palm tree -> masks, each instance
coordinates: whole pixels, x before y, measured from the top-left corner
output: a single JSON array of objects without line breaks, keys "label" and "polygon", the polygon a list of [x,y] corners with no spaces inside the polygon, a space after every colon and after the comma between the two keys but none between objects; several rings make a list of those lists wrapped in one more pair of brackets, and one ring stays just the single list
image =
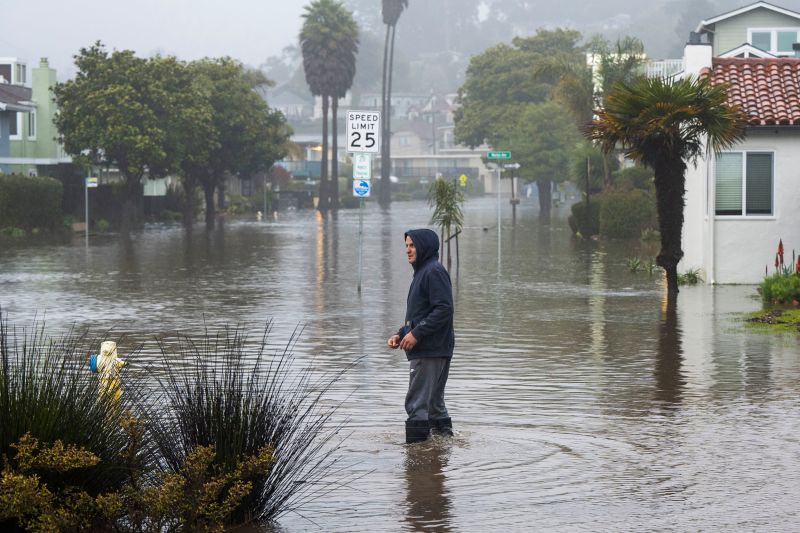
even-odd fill
[{"label": "palm tree", "polygon": [[603,151],[609,153],[619,145],[626,157],[652,168],[654,172],[661,245],[656,261],[667,273],[668,300],[673,303],[678,293],[677,266],[683,255],[681,244],[686,166],[704,154],[721,152],[743,138],[746,121],[738,106],[729,105],[726,100],[727,93],[725,85],[713,85],[708,78],[685,78],[673,83],[659,78],[640,78],[629,84],[617,83],[605,100],[605,108],[597,112],[597,117],[586,130],[587,137],[599,142]]},{"label": "palm tree", "polygon": [[[321,96],[323,120],[322,127],[322,154],[319,199],[318,209],[326,212],[331,207],[336,208],[338,204],[337,123],[338,101],[350,88],[355,72],[355,58],[358,48],[358,29],[351,13],[340,3],[333,0],[316,0],[306,7],[303,16],[305,20],[299,36],[303,60],[304,71],[311,93],[316,96]],[[332,183],[329,183],[328,164],[328,116],[331,102],[333,109],[333,155]]]},{"label": "palm tree", "polygon": [[331,101],[332,121],[332,153],[330,198],[331,206],[334,210],[338,209],[339,198],[338,181],[338,141],[337,137],[338,115],[338,100],[344,97],[352,85],[356,71],[356,59],[359,43],[358,27],[351,13],[340,5],[335,18],[331,22],[334,28],[332,36],[333,43],[331,47],[336,51],[336,60],[331,66],[333,77]]},{"label": "palm tree", "polygon": [[391,204],[390,176],[391,166],[390,156],[390,131],[392,71],[396,25],[402,12],[408,5],[408,0],[382,0],[382,11],[383,21],[386,26],[383,65],[382,92],[382,109],[381,160],[381,176],[379,194],[378,193],[380,206],[387,207]]},{"label": "palm tree", "polygon": [[429,191],[429,206],[433,207],[434,211],[431,218],[431,223],[440,227],[440,239],[442,243],[442,250],[444,254],[444,245],[447,244],[447,269],[451,269],[451,238],[455,235],[456,239],[463,225],[463,212],[461,206],[464,201],[464,196],[455,181],[448,181],[438,177],[432,184]]}]

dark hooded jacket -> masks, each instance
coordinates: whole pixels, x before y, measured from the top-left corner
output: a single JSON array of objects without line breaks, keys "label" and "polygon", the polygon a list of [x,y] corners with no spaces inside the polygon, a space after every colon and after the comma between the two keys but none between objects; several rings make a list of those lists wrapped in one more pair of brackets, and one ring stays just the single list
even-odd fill
[{"label": "dark hooded jacket", "polygon": [[409,360],[427,357],[452,357],[455,339],[453,321],[454,310],[451,281],[448,272],[438,260],[439,240],[436,233],[428,229],[408,230],[404,236],[410,237],[416,248],[417,258],[413,264],[414,274],[408,293],[405,325],[397,333],[402,338],[410,330],[418,341],[413,349],[405,352]]}]

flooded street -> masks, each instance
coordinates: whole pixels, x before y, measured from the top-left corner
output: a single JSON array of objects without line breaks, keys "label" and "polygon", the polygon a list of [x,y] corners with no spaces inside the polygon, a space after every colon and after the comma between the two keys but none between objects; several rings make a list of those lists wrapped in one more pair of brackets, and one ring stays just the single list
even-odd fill
[{"label": "flooded street", "polygon": [[499,258],[494,199],[468,200],[457,265],[452,267],[456,310],[456,348],[446,395],[456,438],[404,446],[404,400],[408,367],[403,353],[386,349],[385,340],[402,323],[411,271],[404,254],[403,233],[407,228],[426,226],[431,212],[423,202],[395,203],[387,215],[371,204],[365,212],[363,291],[358,295],[358,211],[341,211],[334,221],[310,211],[287,212],[268,222],[229,221],[208,234],[199,224],[189,236],[181,226],[151,226],[125,243],[116,236],[94,237],[87,252],[81,238],[68,245],[19,247],[0,250],[0,304],[14,325],[29,325],[37,315],[55,335],[72,326],[127,335],[119,350],[123,353],[142,342],[141,363],[158,364],[155,336],[176,332],[200,336],[205,328],[239,324],[257,334],[267,320],[273,319],[272,344],[285,345],[298,323],[305,328],[294,350],[298,362],[334,372],[361,358],[336,386],[331,399],[343,402],[335,418],[349,421],[339,460],[356,479],[280,520],[275,531],[400,531],[797,530],[800,518],[795,496],[800,487],[800,335],[751,332],[741,323],[741,314],[761,307],[754,286],[686,287],[680,292],[677,316],[666,316],[663,306],[665,291],[659,278],[627,271],[626,258],[646,255],[637,244],[574,241],[566,222],[567,208],[556,210],[551,226],[540,225],[536,207],[523,203],[514,228],[506,201]]}]

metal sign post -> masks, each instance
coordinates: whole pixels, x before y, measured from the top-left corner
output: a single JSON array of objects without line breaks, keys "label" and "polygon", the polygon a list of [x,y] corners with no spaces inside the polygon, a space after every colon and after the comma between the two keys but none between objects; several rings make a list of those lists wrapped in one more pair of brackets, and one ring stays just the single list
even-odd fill
[{"label": "metal sign post", "polygon": [[359,223],[358,238],[359,242],[358,265],[358,280],[357,291],[361,294],[362,278],[363,248],[363,220],[364,198],[369,197],[371,192],[370,181],[365,180],[353,179],[353,195],[359,198]]},{"label": "metal sign post", "polygon": [[372,154],[380,153],[381,114],[377,111],[369,111],[349,110],[346,114],[346,129],[347,151],[352,154],[353,168],[353,196],[359,197],[359,222],[358,239],[359,243],[358,262],[358,279],[357,292],[361,294],[362,280],[363,246],[363,220],[364,198],[369,197],[371,189],[370,183],[372,172]]},{"label": "metal sign post", "polygon": [[97,177],[86,177],[85,180],[85,244],[88,248],[89,240],[89,205],[88,198],[89,200],[88,191],[89,188],[97,188],[98,184],[98,180]]},{"label": "metal sign post", "polygon": [[494,161],[497,166],[497,226],[498,252],[498,274],[500,270],[501,252],[501,190],[501,178],[502,166],[495,160],[507,160],[511,158],[511,151],[489,151],[487,154],[487,159]]}]

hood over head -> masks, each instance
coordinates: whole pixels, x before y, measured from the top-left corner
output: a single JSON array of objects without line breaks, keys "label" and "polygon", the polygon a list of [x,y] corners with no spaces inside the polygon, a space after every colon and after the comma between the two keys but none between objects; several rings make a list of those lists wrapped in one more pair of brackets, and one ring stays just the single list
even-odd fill
[{"label": "hood over head", "polygon": [[438,259],[439,243],[438,235],[431,229],[412,229],[407,231],[404,235],[404,242],[406,237],[410,237],[416,249],[417,254],[417,258],[413,266],[415,270],[432,259]]}]

